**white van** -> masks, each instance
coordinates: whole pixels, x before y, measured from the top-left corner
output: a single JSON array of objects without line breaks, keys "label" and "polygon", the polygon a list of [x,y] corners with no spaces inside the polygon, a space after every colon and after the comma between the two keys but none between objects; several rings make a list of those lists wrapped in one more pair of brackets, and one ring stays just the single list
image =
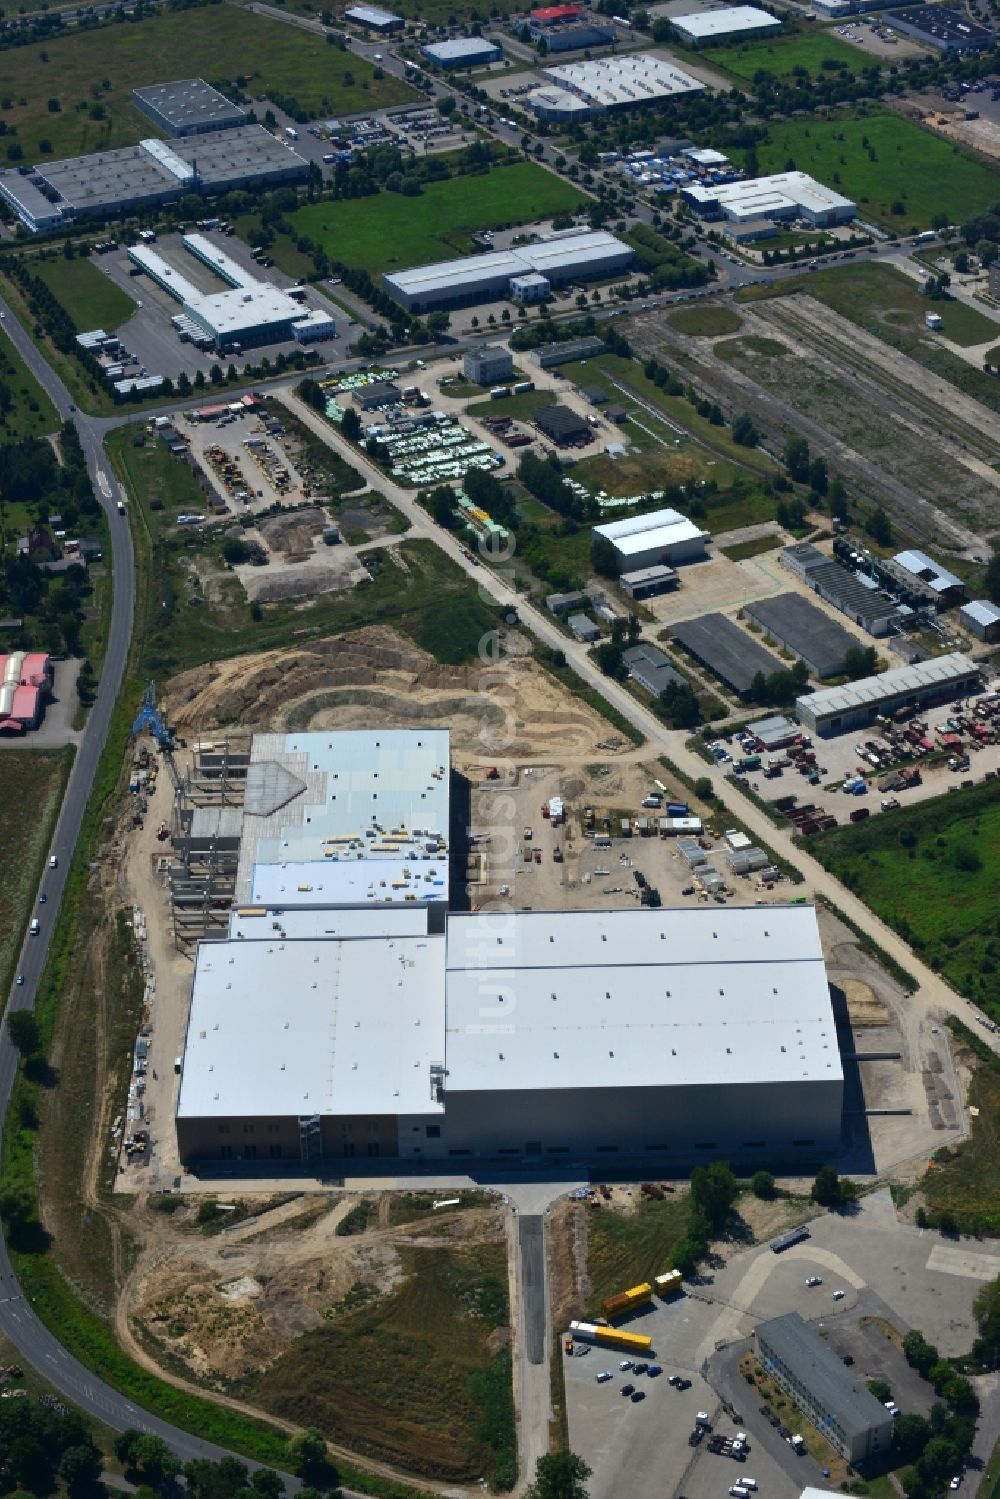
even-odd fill
[{"label": "white van", "polygon": [[40,921],[36,918],[31,920],[29,928],[30,935],[38,935],[40,931]]},{"label": "white van", "polygon": [[745,1477],[739,1480],[740,1485],[751,1491],[756,1491],[758,1487],[757,1481],[754,1479],[749,1477]]}]

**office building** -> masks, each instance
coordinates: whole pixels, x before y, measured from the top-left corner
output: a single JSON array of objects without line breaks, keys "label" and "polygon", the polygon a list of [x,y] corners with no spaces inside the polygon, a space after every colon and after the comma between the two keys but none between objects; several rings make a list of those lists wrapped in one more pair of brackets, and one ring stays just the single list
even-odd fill
[{"label": "office building", "polygon": [[977,691],[981,685],[980,671],[972,661],[957,652],[900,667],[838,687],[830,687],[796,699],[796,713],[801,723],[813,734],[828,736],[844,733],[872,723],[878,715],[889,716],[903,708],[919,711],[932,708]]},{"label": "office building", "polygon": [[855,1465],[888,1452],[892,1444],[893,1419],[888,1410],[869,1390],[859,1373],[847,1365],[797,1313],[792,1312],[760,1324],[755,1333],[758,1357],[762,1368],[803,1412],[840,1455]]},{"label": "office building", "polygon": [[466,378],[482,386],[492,386],[501,381],[512,378],[514,371],[513,355],[509,350],[495,346],[486,346],[466,351],[463,357],[463,371]]}]

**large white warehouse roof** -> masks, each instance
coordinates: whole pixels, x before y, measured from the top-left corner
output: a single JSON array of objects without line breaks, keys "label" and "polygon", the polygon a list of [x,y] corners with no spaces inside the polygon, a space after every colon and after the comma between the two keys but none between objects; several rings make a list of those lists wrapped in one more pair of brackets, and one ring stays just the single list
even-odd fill
[{"label": "large white warehouse roof", "polygon": [[546,269],[556,264],[562,272],[575,267],[586,275],[590,266],[600,267],[607,257],[631,254],[629,246],[606,231],[567,231],[515,248],[426,265],[392,273],[384,278],[390,287],[411,298],[422,298],[448,291],[457,286],[473,288],[478,282],[491,283],[498,279],[534,272],[546,273]]},{"label": "large white warehouse roof", "polygon": [[681,32],[693,40],[702,41],[723,36],[764,31],[777,31],[782,24],[780,20],[757,7],[746,5],[742,5],[672,17],[671,24]]},{"label": "large white warehouse roof", "polygon": [[836,210],[856,210],[856,205],[849,199],[803,172],[790,171],[752,179],[703,187],[695,183],[688,192],[704,201],[717,201],[728,216],[741,218],[763,216],[794,208],[806,213],[821,214]]},{"label": "large white warehouse roof", "polygon": [[705,85],[680,69],[672,62],[649,53],[633,53],[622,56],[608,57],[542,68],[542,75],[552,82],[577,94],[588,103],[604,108],[636,106],[681,94],[704,89]]},{"label": "large white warehouse roof", "polygon": [[643,515],[593,527],[594,532],[612,543],[619,554],[625,558],[660,547],[665,549],[683,542],[706,538],[708,534],[678,511],[667,508]]},{"label": "large white warehouse roof", "polygon": [[842,1070],[815,913],[809,906],[760,909],[530,913],[502,917],[453,915],[448,922],[447,1091],[594,1088],[841,1080]]},{"label": "large white warehouse roof", "polygon": [[444,1061],[445,1030],[444,941],[427,937],[337,941],[203,942],[198,947],[177,1115],[184,1117],[429,1114],[442,1111],[430,1088],[431,1067]]}]

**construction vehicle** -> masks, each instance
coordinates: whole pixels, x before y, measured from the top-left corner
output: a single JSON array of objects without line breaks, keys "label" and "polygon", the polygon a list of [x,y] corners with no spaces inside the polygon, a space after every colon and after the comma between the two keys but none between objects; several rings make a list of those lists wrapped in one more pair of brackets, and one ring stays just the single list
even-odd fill
[{"label": "construction vehicle", "polygon": [[607,1298],[602,1304],[602,1312],[605,1318],[611,1321],[629,1314],[643,1307],[648,1306],[652,1298],[652,1284],[644,1282],[616,1295]]}]

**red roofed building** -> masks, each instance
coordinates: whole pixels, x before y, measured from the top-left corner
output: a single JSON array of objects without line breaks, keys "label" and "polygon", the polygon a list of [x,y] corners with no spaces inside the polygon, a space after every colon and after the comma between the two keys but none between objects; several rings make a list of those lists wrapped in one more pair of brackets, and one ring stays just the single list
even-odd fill
[{"label": "red roofed building", "polygon": [[562,4],[545,7],[531,11],[529,19],[531,23],[542,25],[556,24],[581,19],[586,13],[586,9],[581,6],[569,4]]},{"label": "red roofed building", "polygon": [[37,687],[19,686],[14,691],[10,718],[25,728],[36,728],[38,725],[41,707],[41,693]]},{"label": "red roofed building", "polygon": [[15,652],[8,655],[0,655],[0,731],[21,733],[27,728],[37,728],[41,719],[43,700],[52,690],[52,669],[49,655],[41,652]]}]

